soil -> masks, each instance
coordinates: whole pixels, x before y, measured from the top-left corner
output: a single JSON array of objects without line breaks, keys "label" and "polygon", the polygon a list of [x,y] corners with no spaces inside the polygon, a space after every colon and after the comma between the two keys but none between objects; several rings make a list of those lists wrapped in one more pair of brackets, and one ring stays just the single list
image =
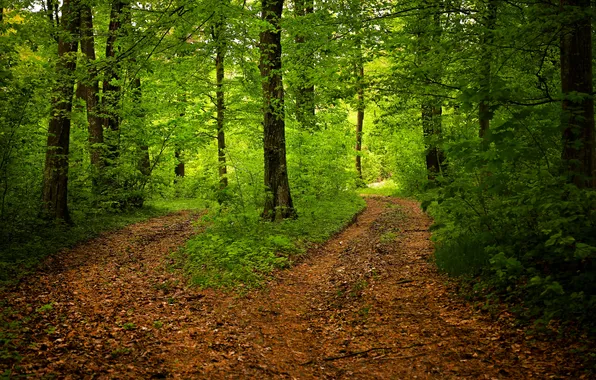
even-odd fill
[{"label": "soil", "polygon": [[276,272],[263,288],[227,291],[189,287],[182,268],[177,268],[171,254],[196,232],[192,222],[197,215],[187,212],[156,218],[92,240],[50,258],[39,271],[0,295],[12,312],[12,319],[21,323],[13,342],[20,348],[21,362],[0,358],[0,373],[9,369],[16,375],[67,379],[188,378],[267,378],[448,379],[452,378],[501,379],[589,378],[582,370],[582,356],[572,354],[583,342],[560,339],[556,341],[536,339],[517,327],[506,311],[496,318],[484,314],[454,294],[454,286],[437,271],[431,259],[433,249],[428,228],[432,222],[415,201],[386,197],[367,197],[367,207],[349,227],[322,246],[313,247],[301,261],[288,270]]}]

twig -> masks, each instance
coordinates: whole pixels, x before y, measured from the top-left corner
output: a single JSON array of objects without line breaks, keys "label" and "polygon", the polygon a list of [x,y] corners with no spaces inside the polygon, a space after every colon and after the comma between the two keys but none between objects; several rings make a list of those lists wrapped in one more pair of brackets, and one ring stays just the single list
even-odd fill
[{"label": "twig", "polygon": [[[367,350],[355,352],[350,353],[345,355],[339,356],[330,357],[326,357],[320,360],[327,361],[331,361],[338,360],[351,357],[367,354],[370,352],[380,350],[391,350],[391,348],[389,347],[374,347],[376,348],[371,348]],[[314,359],[307,362],[301,364],[303,365],[307,365],[312,363],[316,361],[316,359]]]},{"label": "twig", "polygon": [[[377,347],[362,351],[355,352],[348,354],[340,356],[322,358],[319,360],[326,361],[332,361],[352,357],[367,354],[372,351],[385,350],[392,351],[395,349],[401,350],[433,344],[437,342],[429,342],[425,343],[417,342],[410,345],[401,347],[393,347],[395,348],[387,347]],[[427,354],[425,353],[420,353],[418,354],[397,356],[392,358],[401,359],[408,359],[413,358]],[[302,365],[306,365],[311,364],[317,361],[317,359],[313,359],[309,361],[301,364]],[[385,354],[378,357],[372,358],[375,359],[380,358],[387,355]]]},{"label": "twig", "polygon": [[419,354],[408,355],[396,356],[390,357],[392,356],[387,357],[387,355],[383,355],[373,358],[373,360],[377,360],[385,358],[390,359],[410,359],[425,355],[427,353],[417,353]]}]

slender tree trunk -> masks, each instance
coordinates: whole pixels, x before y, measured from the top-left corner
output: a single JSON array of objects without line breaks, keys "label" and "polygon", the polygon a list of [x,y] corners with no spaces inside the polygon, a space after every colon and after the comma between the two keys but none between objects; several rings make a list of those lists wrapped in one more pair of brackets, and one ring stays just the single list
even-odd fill
[{"label": "slender tree trunk", "polygon": [[496,25],[497,13],[497,4],[496,0],[488,0],[486,12],[483,18],[484,31],[481,40],[481,47],[482,51],[481,56],[480,91],[481,99],[479,103],[479,136],[484,139],[490,127],[490,121],[492,117],[490,109],[490,103],[491,99],[490,94],[491,90],[492,62],[493,58],[491,45],[494,38],[493,34]]},{"label": "slender tree trunk", "polygon": [[260,39],[260,69],[262,78],[264,125],[264,183],[267,192],[264,205],[263,218],[277,221],[296,216],[290,191],[287,169],[285,135],[284,108],[284,92],[282,80],[282,61],[280,21],[283,9],[283,0],[262,0],[262,18],[267,24],[267,29],[261,32]]},{"label": "slender tree trunk", "polygon": [[176,177],[184,177],[185,175],[185,165],[182,159],[181,158],[181,151],[177,149],[175,151],[175,158],[177,162],[175,169],[175,173]]},{"label": "slender tree trunk", "polygon": [[62,14],[61,31],[58,46],[58,54],[59,58],[56,64],[57,80],[53,90],[51,112],[48,131],[47,147],[44,171],[44,181],[42,197],[44,215],[49,218],[70,222],[67,199],[68,192],[69,146],[72,103],[75,81],[76,57],[80,21],[79,6],[78,0],[64,0],[62,8]]},{"label": "slender tree trunk", "polygon": [[121,65],[116,60],[116,43],[122,32],[123,11],[127,5],[124,0],[113,0],[110,15],[110,20],[106,45],[106,58],[109,64],[105,74],[105,78],[103,84],[103,111],[104,117],[103,124],[108,153],[107,157],[106,164],[113,165],[118,156],[120,129],[119,104],[121,88],[119,84]]},{"label": "slender tree trunk", "polygon": [[592,33],[590,11],[590,0],[561,0],[560,4],[566,19],[561,40],[561,74],[562,90],[564,97],[562,104],[563,116],[563,147],[562,151],[563,169],[569,181],[581,188],[596,188],[596,146],[592,76]]},{"label": "slender tree trunk", "polygon": [[[151,174],[151,165],[149,153],[149,148],[143,136],[139,136],[137,144],[139,151],[137,166],[139,171],[145,178],[144,183]],[[135,107],[135,118],[141,122],[144,120],[145,115],[142,102],[142,92],[141,79],[137,77],[133,80],[131,85],[132,89],[132,96]]]},{"label": "slender tree trunk", "polygon": [[364,67],[361,52],[357,65],[357,112],[356,135],[356,143],[355,150],[356,148],[355,166],[359,178],[362,179],[362,167],[361,160],[362,144],[363,126],[365,114],[364,87]]},{"label": "slender tree trunk", "polygon": [[422,105],[422,113],[423,133],[426,140],[429,141],[426,152],[426,164],[429,180],[434,180],[438,174],[443,172],[444,168],[444,154],[442,150],[437,147],[436,142],[441,134],[442,124],[442,106],[440,103],[434,104],[430,101]]},{"label": "slender tree trunk", "polygon": [[[426,97],[422,102],[421,111],[421,115],[423,135],[426,141],[426,151],[425,158],[429,181],[434,181],[439,173],[443,172],[445,168],[445,157],[444,153],[438,146],[442,131],[442,104],[439,99],[431,97]],[[422,24],[422,32],[419,36],[419,48],[421,63],[432,58],[433,44],[439,43],[442,35],[442,29],[440,17],[440,4],[438,2],[433,15],[427,14],[422,17],[420,21]],[[441,77],[442,73],[439,71],[436,76]]]},{"label": "slender tree trunk", "polygon": [[[294,38],[297,45],[297,59],[305,63],[299,67],[298,78],[298,85],[296,91],[296,116],[297,120],[306,130],[314,130],[316,125],[315,112],[315,87],[312,81],[310,71],[314,69],[314,58],[311,51],[306,51],[304,45],[307,39],[303,34],[299,34]],[[296,0],[294,5],[296,17],[303,17],[314,12],[314,0]]]},{"label": "slender tree trunk", "polygon": [[79,86],[81,96],[86,102],[88,126],[88,138],[90,154],[90,161],[96,171],[96,176],[100,175],[103,165],[103,161],[102,146],[104,142],[102,120],[99,114],[99,82],[94,64],[96,59],[92,12],[89,5],[83,4],[81,7],[81,51],[86,56],[87,73],[87,77]]},{"label": "slender tree trunk", "polygon": [[225,77],[225,56],[226,52],[225,37],[223,34],[225,24],[221,18],[216,23],[214,27],[213,35],[216,42],[216,57],[215,61],[216,69],[216,98],[217,120],[217,135],[218,155],[219,169],[220,189],[225,189],[228,185],[226,158],[225,123],[225,94],[223,86],[223,82]]}]

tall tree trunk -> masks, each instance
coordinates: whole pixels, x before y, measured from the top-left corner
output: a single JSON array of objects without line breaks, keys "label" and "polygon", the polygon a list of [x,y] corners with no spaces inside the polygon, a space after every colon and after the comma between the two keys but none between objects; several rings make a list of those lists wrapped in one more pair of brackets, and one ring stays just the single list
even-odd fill
[{"label": "tall tree trunk", "polygon": [[[298,68],[298,85],[296,91],[296,115],[297,121],[301,124],[304,129],[310,130],[314,130],[316,125],[315,112],[315,87],[312,81],[310,71],[314,69],[314,58],[312,52],[306,50],[305,44],[306,38],[303,34],[299,33],[295,38],[297,49],[297,60],[304,62],[302,66]],[[303,17],[314,12],[314,0],[295,0],[295,14],[298,18]]]},{"label": "tall tree trunk", "polygon": [[492,52],[492,44],[494,37],[494,30],[496,25],[497,13],[497,4],[496,0],[488,0],[482,24],[484,28],[481,39],[481,47],[482,51],[481,55],[480,92],[479,112],[478,116],[479,120],[479,136],[484,139],[490,127],[490,120],[493,118],[490,110],[490,103],[491,99],[490,94],[491,90],[492,62],[493,57]]},{"label": "tall tree trunk", "polygon": [[185,175],[185,166],[184,162],[181,158],[181,152],[178,148],[175,151],[175,158],[177,162],[176,166],[175,167],[175,173],[176,177],[184,177]]},{"label": "tall tree trunk", "polygon": [[217,137],[218,153],[219,171],[220,189],[225,189],[228,185],[226,158],[225,123],[225,94],[223,84],[225,76],[225,65],[226,43],[224,34],[223,34],[225,26],[223,16],[220,15],[220,19],[214,24],[213,36],[216,43],[216,57],[215,61],[216,71],[216,98],[217,120]]},{"label": "tall tree trunk", "polygon": [[[102,120],[99,114],[99,82],[96,69],[94,65],[96,58],[95,47],[92,12],[90,6],[86,4],[81,4],[81,51],[86,56],[87,76],[84,81],[80,83],[81,94],[86,103],[88,126],[88,138],[90,154],[90,160],[96,172],[96,176],[100,175],[103,165],[102,146],[104,142]],[[98,181],[94,181],[96,185]]]},{"label": "tall tree trunk", "polygon": [[42,193],[43,211],[46,217],[70,222],[67,200],[68,191],[69,147],[72,101],[75,82],[76,57],[80,20],[79,0],[63,0],[61,30],[58,46],[58,59],[56,67],[57,80],[53,90],[51,112],[48,131],[47,148],[45,160],[43,189]]},{"label": "tall tree trunk", "polygon": [[[442,131],[442,103],[438,98],[426,97],[422,100],[421,113],[422,128],[426,146],[425,160],[429,180],[434,181],[439,173],[443,173],[445,166],[445,157],[444,153],[438,146]],[[433,10],[434,14],[424,14],[419,21],[422,23],[422,31],[418,37],[419,50],[420,54],[420,63],[432,59],[433,44],[439,43],[442,35],[442,29],[440,17],[440,3],[436,1],[436,6]],[[440,78],[442,75],[441,71],[433,74]]]},{"label": "tall tree trunk", "polygon": [[426,166],[428,173],[428,179],[432,181],[432,180],[436,179],[437,174],[442,173],[444,168],[444,154],[442,150],[437,147],[436,143],[441,133],[442,125],[442,106],[439,102],[434,104],[430,100],[422,105],[422,115],[423,133],[425,138],[428,142],[426,153]]},{"label": "tall tree trunk", "polygon": [[359,178],[362,179],[362,166],[361,159],[362,143],[363,127],[365,112],[364,89],[364,67],[361,50],[360,52],[357,64],[357,112],[356,135],[356,143],[355,150],[356,148],[355,166]]},{"label": "tall tree trunk", "polygon": [[124,0],[113,0],[110,14],[110,18],[106,48],[106,58],[109,64],[105,74],[105,78],[103,84],[103,111],[104,117],[103,124],[108,153],[106,164],[112,165],[118,156],[120,132],[119,102],[121,89],[119,84],[121,65],[116,60],[116,44],[118,39],[122,34],[122,22],[124,18],[123,13],[127,5]]},{"label": "tall tree trunk", "polygon": [[[142,181],[143,185],[151,174],[151,165],[149,153],[149,148],[144,137],[142,136],[137,137],[137,144],[139,151],[137,166],[139,172],[146,178]],[[142,92],[141,79],[137,77],[131,83],[132,90],[131,92],[133,101],[135,105],[135,118],[141,122],[144,120],[145,114],[142,102]],[[140,186],[144,188],[144,185]]]},{"label": "tall tree trunk", "polygon": [[260,69],[262,78],[264,125],[264,183],[267,192],[262,216],[267,219],[277,221],[296,216],[290,191],[287,169],[285,135],[284,108],[284,92],[282,80],[282,59],[280,21],[283,9],[283,0],[262,0],[262,19],[267,25],[266,29],[260,33]]},{"label": "tall tree trunk", "polygon": [[569,181],[581,188],[596,188],[596,147],[592,77],[592,36],[590,10],[590,0],[561,0],[560,5],[566,18],[561,39],[561,76],[562,90],[564,97],[562,104],[563,116],[563,147],[562,151],[563,169]]}]

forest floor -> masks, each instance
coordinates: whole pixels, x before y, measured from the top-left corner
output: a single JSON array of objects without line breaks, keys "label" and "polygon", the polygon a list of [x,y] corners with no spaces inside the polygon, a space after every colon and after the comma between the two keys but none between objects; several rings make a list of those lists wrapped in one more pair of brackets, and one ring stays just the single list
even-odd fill
[{"label": "forest floor", "polygon": [[314,248],[291,269],[277,271],[263,288],[234,291],[206,290],[190,287],[182,269],[175,267],[171,254],[195,232],[192,222],[196,214],[182,212],[154,219],[106,234],[49,258],[39,271],[0,293],[4,303],[4,318],[15,323],[8,334],[22,358],[20,362],[0,357],[0,373],[37,377],[84,378],[351,378],[367,379],[456,378],[492,379],[509,378],[582,378],[582,358],[571,353],[581,342],[537,340],[516,328],[507,312],[493,319],[455,296],[453,284],[437,272],[430,259],[433,249],[428,230],[431,221],[414,201],[388,197],[367,197],[367,207],[352,225],[323,245]]}]

